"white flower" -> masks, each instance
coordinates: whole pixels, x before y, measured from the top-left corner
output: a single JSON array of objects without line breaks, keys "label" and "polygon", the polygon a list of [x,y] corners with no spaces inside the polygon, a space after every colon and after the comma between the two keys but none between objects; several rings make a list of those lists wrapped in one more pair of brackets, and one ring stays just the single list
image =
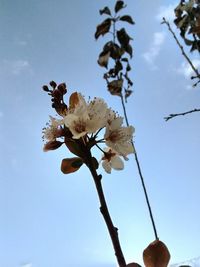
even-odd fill
[{"label": "white flower", "polygon": [[106,130],[104,137],[105,140],[107,145],[119,153],[119,154],[124,156],[125,157],[129,154],[134,152],[133,146],[131,142],[134,129],[132,126],[126,127],[122,127],[123,118],[121,117],[117,117],[108,124],[107,123]]},{"label": "white flower", "polygon": [[51,115],[50,118],[50,123],[47,123],[47,127],[43,128],[43,132],[42,130],[43,135],[43,139],[46,139],[48,141],[55,141],[58,136],[59,138],[59,125],[60,127],[63,123],[63,120],[58,120],[54,118]]},{"label": "white flower", "polygon": [[116,152],[110,148],[105,148],[104,151],[107,152],[103,155],[102,160],[102,165],[106,172],[110,174],[112,169],[112,168],[116,170],[120,170],[124,169],[124,164],[122,160]]},{"label": "white flower", "polygon": [[78,94],[78,102],[73,109],[71,109],[68,115],[64,118],[64,122],[67,127],[68,127],[72,134],[74,139],[78,139],[88,133],[89,134],[94,133],[101,128],[106,126],[107,120],[107,106],[103,99],[97,98],[96,98],[88,104],[85,101],[85,100],[81,94]]}]

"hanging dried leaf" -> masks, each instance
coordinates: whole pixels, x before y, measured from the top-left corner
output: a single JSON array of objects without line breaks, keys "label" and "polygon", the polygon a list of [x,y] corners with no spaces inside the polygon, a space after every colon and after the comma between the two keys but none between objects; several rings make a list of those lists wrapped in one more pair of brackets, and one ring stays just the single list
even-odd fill
[{"label": "hanging dried leaf", "polygon": [[135,24],[135,23],[132,18],[132,17],[128,15],[125,15],[119,18],[121,19],[119,20],[127,22],[131,24]]},{"label": "hanging dried leaf", "polygon": [[117,32],[117,36],[118,40],[122,47],[126,47],[129,43],[129,42],[132,38],[127,34],[125,28],[123,28],[118,31]]},{"label": "hanging dried leaf", "polygon": [[107,86],[108,86],[108,91],[113,95],[121,96],[122,88],[123,84],[123,80],[121,79],[117,80],[114,80],[110,82],[109,82]]},{"label": "hanging dried leaf", "polygon": [[132,47],[129,43],[128,45],[124,47],[125,50],[130,56],[132,59],[133,50],[132,52]]},{"label": "hanging dried leaf", "polygon": [[116,2],[115,9],[115,13],[116,13],[120,10],[125,7],[124,4],[124,2],[122,1],[117,0],[119,1]]},{"label": "hanging dried leaf", "polygon": [[167,267],[168,264],[170,259],[170,254],[167,247],[166,246],[162,241],[156,240],[154,242],[150,243],[150,245],[144,250],[143,255],[143,260],[146,267]]},{"label": "hanging dried leaf", "polygon": [[107,68],[110,55],[110,51],[107,52],[103,51],[104,52],[100,53],[98,61],[98,64],[103,67]]},{"label": "hanging dried leaf", "polygon": [[110,10],[107,6],[105,7],[101,10],[99,10],[100,15],[107,14],[107,15],[111,15],[111,11]]},{"label": "hanging dried leaf", "polygon": [[61,167],[61,171],[65,174],[67,174],[72,173],[76,171],[82,166],[83,162],[81,158],[75,157],[73,158],[67,158],[62,160]]},{"label": "hanging dried leaf", "polygon": [[111,20],[112,19],[108,18],[101,23],[102,24],[97,25],[97,28],[95,34],[95,38],[98,39],[98,37],[102,35],[102,36],[106,34],[108,32],[109,32],[111,25]]},{"label": "hanging dried leaf", "polygon": [[43,151],[46,152],[51,150],[55,150],[60,147],[60,146],[64,143],[56,140],[53,141],[50,141],[45,144],[43,148]]}]

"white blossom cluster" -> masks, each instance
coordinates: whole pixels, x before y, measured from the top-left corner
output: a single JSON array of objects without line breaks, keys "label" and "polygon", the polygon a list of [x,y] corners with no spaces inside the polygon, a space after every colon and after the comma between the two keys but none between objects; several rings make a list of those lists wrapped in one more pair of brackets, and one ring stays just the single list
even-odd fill
[{"label": "white blossom cluster", "polygon": [[[127,155],[134,153],[134,149],[132,143],[132,137],[135,129],[131,126],[127,127],[122,127],[123,118],[118,116],[114,111],[109,108],[103,99],[99,98],[95,98],[91,102],[86,102],[84,98],[80,93],[76,93],[74,98],[73,105],[69,106],[67,111],[67,115],[65,114],[62,119],[57,119],[50,117],[51,120],[49,126],[43,129],[44,138],[49,142],[54,141],[61,136],[60,132],[63,126],[69,129],[72,135],[72,139],[77,140],[81,138],[85,138],[86,142],[90,139],[95,137],[95,144],[101,143],[105,143],[107,146],[104,151],[101,161],[103,167],[107,173],[111,173],[111,169],[120,170],[124,168],[124,164],[121,158],[127,159]],[[105,129],[104,138],[99,140],[98,139],[98,133],[103,129]]]}]

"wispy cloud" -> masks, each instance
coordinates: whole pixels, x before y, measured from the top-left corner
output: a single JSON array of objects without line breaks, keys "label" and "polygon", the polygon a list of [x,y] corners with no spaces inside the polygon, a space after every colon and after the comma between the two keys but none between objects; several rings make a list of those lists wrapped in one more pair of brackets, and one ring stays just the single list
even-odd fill
[{"label": "wispy cloud", "polygon": [[32,263],[27,263],[20,266],[21,267],[33,267]]},{"label": "wispy cloud", "polygon": [[155,63],[154,65],[156,59],[160,52],[160,51],[165,39],[165,33],[163,32],[155,32],[153,36],[153,40],[149,48],[149,50],[142,55],[143,57],[149,65],[150,64],[154,69],[156,68]]},{"label": "wispy cloud", "polygon": [[29,62],[27,60],[23,60],[19,59],[21,60],[3,60],[1,65],[0,68],[0,72],[3,73],[15,75],[19,75],[23,72],[29,70],[27,71],[31,71],[31,67]]},{"label": "wispy cloud", "polygon": [[160,21],[161,22],[164,16],[169,22],[171,22],[175,19],[174,10],[177,5],[177,3],[173,3],[175,4],[170,4],[166,6],[160,6],[158,12],[156,16],[156,20]]}]

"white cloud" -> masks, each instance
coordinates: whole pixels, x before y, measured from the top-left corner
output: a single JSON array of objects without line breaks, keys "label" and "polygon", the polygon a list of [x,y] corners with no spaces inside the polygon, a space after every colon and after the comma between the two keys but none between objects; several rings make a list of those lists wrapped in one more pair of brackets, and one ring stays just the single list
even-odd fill
[{"label": "white cloud", "polygon": [[155,58],[156,59],[160,52],[162,44],[164,43],[165,37],[165,33],[163,32],[155,32],[153,36],[153,40],[151,45],[150,46],[149,50],[142,55],[145,60],[151,65],[155,68],[157,67],[154,65]]},{"label": "white cloud", "polygon": [[156,20],[160,21],[160,23],[163,19],[164,16],[166,19],[167,20],[170,22],[172,22],[175,18],[174,10],[177,5],[177,3],[173,3],[175,4],[170,4],[167,6],[162,6],[160,7],[158,12],[156,16]]},{"label": "white cloud", "polygon": [[0,69],[1,74],[2,72],[8,74],[18,75],[22,73],[22,72],[27,70],[31,71],[30,64],[27,60],[3,60]]},{"label": "white cloud", "polygon": [[[180,74],[181,74],[187,79],[194,75],[195,75],[195,74],[188,62],[183,62],[179,68],[175,70]],[[200,60],[198,59],[193,59],[192,62],[194,66],[194,67],[198,69],[200,66]]]}]

